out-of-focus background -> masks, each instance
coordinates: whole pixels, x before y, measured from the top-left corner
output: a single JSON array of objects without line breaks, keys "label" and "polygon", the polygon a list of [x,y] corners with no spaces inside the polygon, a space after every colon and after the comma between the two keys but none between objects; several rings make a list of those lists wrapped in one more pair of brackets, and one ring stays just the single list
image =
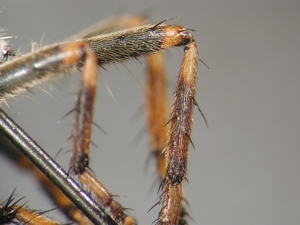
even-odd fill
[{"label": "out-of-focus background", "polygon": [[[190,184],[185,183],[185,193],[190,205],[188,211],[193,219],[189,224],[230,225],[265,225],[300,224],[300,218],[300,148],[300,1],[200,1],[184,0],[148,1],[144,0],[60,1],[20,1],[2,0],[0,4],[0,27],[8,29],[7,33],[19,37],[10,42],[15,50],[21,48],[22,53],[30,51],[32,41],[39,43],[43,37],[43,45],[47,45],[63,40],[97,21],[124,13],[137,13],[146,12],[154,23],[170,18],[178,17],[167,23],[182,24],[196,30],[193,34],[198,45],[201,58],[212,68],[210,72],[200,62],[198,67],[199,77],[197,87],[197,100],[209,123],[208,130],[199,113],[195,112],[192,138],[196,149],[190,148],[188,178]],[[142,107],[144,99],[143,83],[145,78],[143,65],[136,61],[132,60],[125,63],[128,70],[121,64],[106,66],[108,72],[101,69],[94,121],[106,131],[107,135],[97,129],[93,130],[93,141],[99,148],[91,147],[91,168],[113,193],[120,195],[118,199],[125,206],[133,209],[132,213],[140,224],[151,224],[157,217],[159,207],[147,212],[158,200],[153,163],[145,166],[148,153],[148,138],[142,131],[146,128]],[[77,90],[79,74],[65,79],[59,79],[32,90],[35,94],[8,100],[9,106],[2,107],[53,157],[70,135],[72,118],[68,117],[60,123],[56,123],[74,106],[74,97]],[[54,207],[43,194],[33,178],[25,172],[21,172],[9,163],[3,154],[0,154],[0,196],[7,197],[16,186],[20,197],[25,196],[29,206],[36,209],[46,210]],[[165,52],[169,78],[168,92],[173,92],[183,53],[181,48]],[[67,171],[70,146],[56,159]],[[62,222],[67,220],[55,209],[49,215]],[[114,96],[112,99],[104,84],[104,79]]]}]

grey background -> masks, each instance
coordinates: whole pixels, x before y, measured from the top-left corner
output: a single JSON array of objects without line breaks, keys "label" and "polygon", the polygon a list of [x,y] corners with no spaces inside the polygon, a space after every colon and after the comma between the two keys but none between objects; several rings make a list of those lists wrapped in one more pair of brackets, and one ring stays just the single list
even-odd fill
[{"label": "grey background", "polygon": [[[198,45],[201,58],[212,68],[210,73],[200,62],[197,92],[197,99],[209,122],[208,130],[199,113],[194,113],[193,141],[197,150],[190,149],[188,180],[190,184],[185,183],[185,194],[191,206],[187,209],[194,220],[189,224],[230,225],[255,225],[300,224],[300,181],[299,177],[300,163],[300,116],[299,96],[300,72],[300,1],[294,1],[140,1],[136,0],[116,1],[1,1],[0,5],[3,9],[0,15],[0,26],[8,29],[9,34],[19,36],[16,40],[11,40],[14,49],[21,48],[22,52],[29,51],[31,39],[39,43],[42,38],[44,46],[61,40],[102,19],[125,12],[132,13],[147,11],[155,23],[167,18],[178,17],[168,23],[183,24],[196,30],[194,35]],[[148,210],[157,200],[156,192],[158,184],[151,186],[155,180],[153,163],[144,170],[148,151],[146,135],[141,135],[137,143],[133,140],[141,133],[145,126],[143,114],[135,115],[139,108],[143,106],[144,96],[143,90],[144,67],[135,61],[128,61],[126,65],[134,76],[120,64],[106,67],[109,72],[101,70],[95,115],[95,122],[107,131],[107,136],[95,128],[93,132],[93,141],[100,147],[91,149],[92,161],[91,166],[97,175],[113,193],[120,195],[119,201],[127,207],[134,209],[132,213],[138,220],[140,224],[150,224],[157,218],[158,206],[148,214]],[[69,77],[67,81],[63,78],[34,89],[35,95],[28,95],[9,100],[9,107],[4,106],[7,112],[43,147],[53,156],[68,138],[71,131],[71,117],[57,123],[74,105],[74,97],[77,90],[79,74]],[[29,206],[38,209],[54,208],[28,173],[20,172],[7,162],[4,156],[0,155],[0,196],[7,196],[15,186],[20,196],[25,196]],[[168,89],[172,93],[182,57],[182,48],[166,52],[167,64],[170,84]],[[58,162],[68,169],[69,152],[58,157]],[[66,220],[57,210],[48,214],[61,221]],[[103,78],[114,95],[114,101],[105,87]],[[71,147],[67,146],[65,152]]]}]

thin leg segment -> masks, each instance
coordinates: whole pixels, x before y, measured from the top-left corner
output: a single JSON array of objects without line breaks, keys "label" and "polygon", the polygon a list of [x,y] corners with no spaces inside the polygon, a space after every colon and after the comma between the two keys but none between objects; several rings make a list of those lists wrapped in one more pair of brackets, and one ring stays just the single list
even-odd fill
[{"label": "thin leg segment", "polygon": [[[73,131],[72,135],[73,139],[73,149],[70,164],[70,171],[75,173],[77,175],[82,173],[89,164],[89,159],[88,155],[90,142],[91,132],[91,125],[93,121],[93,109],[95,96],[96,92],[97,76],[97,71],[98,67],[96,61],[95,55],[86,43],[85,48],[85,61],[83,73],[81,79],[81,83],[80,88],[74,110],[75,112]],[[83,57],[79,54],[73,59],[78,62]],[[77,42],[74,43],[75,46],[68,46],[71,48],[77,48]]]},{"label": "thin leg segment", "polygon": [[103,208],[108,209],[109,209],[109,213],[112,218],[117,224],[128,225],[133,225],[136,223],[134,218],[131,217],[125,213],[124,212],[123,208],[119,203],[114,200],[114,196],[113,195],[90,171],[86,171],[81,174],[78,176],[80,182],[84,184],[88,189],[88,190],[92,192]]},{"label": "thin leg segment", "polygon": [[168,134],[167,146],[165,150],[166,157],[168,162],[167,167],[166,178],[171,181],[171,183],[175,185],[180,183],[186,176],[188,146],[190,141],[191,134],[192,116],[193,109],[196,90],[197,62],[197,50],[195,42],[193,41],[184,48],[185,53],[176,89],[173,99],[171,111],[171,116]]},{"label": "thin leg segment", "polygon": [[197,62],[197,48],[195,42],[192,40],[184,49],[184,56],[176,89],[173,99],[171,110],[171,117],[168,128],[168,138],[167,145],[164,151],[166,158],[167,165],[166,168],[166,175],[161,185],[162,194],[160,200],[162,207],[159,215],[158,224],[162,224],[173,225],[178,224],[180,217],[180,205],[182,193],[182,181],[186,176],[187,167],[188,147],[191,138],[192,113],[193,109],[196,89],[195,90],[197,71],[196,72]]},{"label": "thin leg segment", "polygon": [[147,61],[148,65],[147,70],[146,93],[146,110],[147,124],[149,135],[149,143],[151,152],[155,157],[157,165],[157,171],[159,174],[160,181],[165,175],[166,168],[165,163],[165,156],[161,153],[165,147],[167,139],[167,129],[165,126],[167,122],[168,114],[167,104],[166,81],[166,74],[164,66],[164,62],[162,53],[155,53],[147,56]]}]

